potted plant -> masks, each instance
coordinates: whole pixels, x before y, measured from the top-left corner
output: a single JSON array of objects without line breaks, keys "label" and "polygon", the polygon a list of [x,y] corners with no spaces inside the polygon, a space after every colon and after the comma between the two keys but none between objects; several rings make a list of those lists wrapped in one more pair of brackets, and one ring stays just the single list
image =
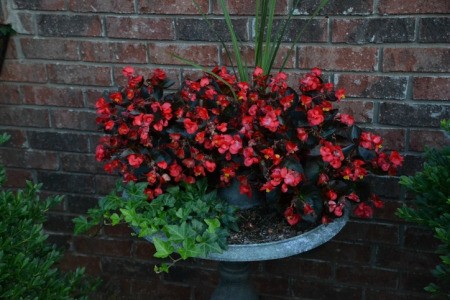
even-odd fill
[{"label": "potted plant", "polygon": [[16,33],[14,29],[12,28],[10,24],[0,24],[0,73],[2,68],[3,62],[5,58],[7,48],[9,39],[10,36]]},{"label": "potted plant", "polygon": [[172,263],[162,263],[155,271],[167,271],[173,262],[191,257],[207,257],[212,253],[219,253],[227,248],[231,232],[238,229],[245,234],[248,230],[246,224],[256,227],[252,222],[269,214],[273,220],[284,222],[289,229],[289,237],[342,218],[350,212],[359,217],[371,217],[375,208],[383,207],[382,201],[368,191],[365,179],[369,173],[394,174],[404,159],[395,151],[385,152],[382,148],[383,138],[355,126],[353,116],[339,112],[337,106],[344,98],[344,89],[334,89],[333,83],[326,82],[320,69],[315,68],[299,79],[297,86],[288,86],[288,75],[282,71],[271,72],[291,12],[285,23],[278,26],[278,34],[271,40],[274,24],[275,0],[257,0],[255,56],[255,67],[249,70],[239,54],[239,46],[225,3],[221,1],[226,23],[230,31],[236,68],[219,67],[209,70],[190,62],[205,72],[199,79],[186,78],[177,92],[167,92],[173,83],[162,69],[156,69],[147,77],[136,73],[132,67],[124,67],[123,72],[129,84],[115,92],[106,92],[96,103],[98,125],[106,135],[101,138],[96,149],[96,160],[105,162],[104,168],[109,173],[119,173],[122,177],[115,190],[99,202],[99,206],[90,210],[87,217],[81,216],[75,220],[77,234],[99,224],[114,225],[125,222],[138,232],[139,237],[150,237],[156,248],[155,257],[172,259]]}]

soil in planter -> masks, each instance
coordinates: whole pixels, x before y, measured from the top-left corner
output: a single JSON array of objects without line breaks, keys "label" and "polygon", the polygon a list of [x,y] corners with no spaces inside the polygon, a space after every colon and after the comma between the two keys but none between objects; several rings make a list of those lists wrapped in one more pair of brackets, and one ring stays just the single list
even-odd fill
[{"label": "soil in planter", "polygon": [[303,233],[316,227],[313,224],[300,227],[296,226],[290,226],[280,213],[267,206],[261,205],[246,210],[242,210],[237,213],[239,218],[239,232],[231,232],[228,238],[228,244],[248,244],[270,242],[281,240],[293,237]]}]

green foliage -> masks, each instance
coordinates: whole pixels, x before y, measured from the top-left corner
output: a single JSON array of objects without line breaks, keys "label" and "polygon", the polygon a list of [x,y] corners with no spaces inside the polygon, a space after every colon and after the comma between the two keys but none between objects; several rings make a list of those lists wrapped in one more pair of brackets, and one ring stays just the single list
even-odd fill
[{"label": "green foliage", "polygon": [[[144,190],[148,183],[135,183],[131,182],[124,187],[119,183],[111,193],[99,201],[98,207],[89,210],[87,217],[82,216],[74,219],[76,235],[86,231],[99,224],[114,225],[125,223],[132,227],[137,233],[138,237],[151,239],[156,249],[154,257],[163,259],[170,258],[171,264],[163,264],[155,267],[155,272],[167,272],[175,262],[193,257],[205,257],[210,253],[216,252],[220,253],[227,248],[226,240],[229,230],[238,230],[235,209],[219,199],[215,191],[207,193],[207,183],[205,179],[193,184],[182,183],[178,186],[170,188],[163,194],[149,202]],[[175,253],[179,253],[179,258],[174,258]]]},{"label": "green foliage", "polygon": [[445,120],[441,120],[441,125],[442,129],[448,133],[450,133],[450,119],[443,119]]},{"label": "green foliage", "polygon": [[450,298],[450,147],[438,150],[434,149],[430,150],[426,153],[426,162],[422,171],[411,177],[402,176],[400,183],[416,196],[411,206],[404,206],[397,211],[397,215],[405,220],[425,226],[431,229],[435,232],[435,236],[441,243],[438,247],[436,252],[440,255],[441,262],[432,272],[437,279],[437,283],[432,283],[424,289],[430,292],[445,295]]},{"label": "green foliage", "polygon": [[12,28],[10,24],[0,24],[0,36],[13,35],[17,32]]},{"label": "green foliage", "polygon": [[[62,200],[61,196],[51,197],[42,201],[38,195],[41,185],[27,182],[25,189],[14,192],[8,191],[3,188],[5,177],[4,167],[0,167],[0,213],[1,217],[0,228],[0,299],[87,299],[87,295],[95,289],[95,285],[88,282],[85,277],[84,270],[78,269],[72,273],[63,273],[54,266],[61,257],[61,252],[46,242],[48,236],[44,233],[42,224],[46,220],[45,213],[53,206]],[[0,138],[0,145],[10,137],[4,134]]]},{"label": "green foliage", "polygon": [[[276,27],[277,20],[275,16],[276,0],[256,0],[255,19],[255,36],[254,40],[255,48],[255,57],[254,55],[255,66],[250,67],[260,66],[264,71],[264,75],[270,74],[288,25],[294,13],[294,8],[290,11],[286,18],[283,18],[282,22]],[[235,74],[238,75],[239,81],[249,82],[248,74],[250,74],[249,65],[241,53],[242,44],[239,40],[233,26],[231,17],[225,0],[218,1],[223,12],[227,28],[231,38],[231,44],[233,51],[233,56],[236,66],[234,66],[232,57],[225,43],[212,25],[207,16],[201,12],[200,8],[196,0],[192,0],[198,10],[202,15],[204,19],[220,41],[231,65]],[[284,68],[285,64],[293,53],[294,48],[309,23],[323,8],[330,0],[321,0],[316,9],[310,17],[307,23],[299,29],[295,38],[287,54],[284,58],[280,70],[281,72]],[[194,63],[190,62],[176,55],[173,56],[196,67],[199,67]],[[293,7],[296,7],[301,0],[296,0]]]}]

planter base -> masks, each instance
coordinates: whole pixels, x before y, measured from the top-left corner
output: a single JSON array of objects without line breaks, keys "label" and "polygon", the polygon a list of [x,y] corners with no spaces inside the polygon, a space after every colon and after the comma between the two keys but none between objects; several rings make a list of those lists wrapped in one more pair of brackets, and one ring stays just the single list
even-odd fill
[{"label": "planter base", "polygon": [[219,265],[220,282],[213,294],[210,300],[257,300],[259,298],[249,279],[250,271],[250,263],[246,262],[230,262],[222,261]]}]

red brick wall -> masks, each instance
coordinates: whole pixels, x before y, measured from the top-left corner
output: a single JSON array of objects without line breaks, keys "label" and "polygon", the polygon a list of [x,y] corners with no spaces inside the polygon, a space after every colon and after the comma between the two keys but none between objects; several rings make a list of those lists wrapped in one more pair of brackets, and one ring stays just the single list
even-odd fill
[{"label": "red brick wall", "polygon": [[[224,62],[223,49],[207,28],[190,0],[155,1],[145,0],[102,1],[98,0],[12,0],[1,2],[3,22],[8,20],[19,33],[12,39],[0,79],[0,132],[9,132],[13,139],[0,150],[1,163],[7,165],[8,187],[24,186],[24,178],[43,182],[46,193],[67,195],[63,204],[51,213],[46,227],[53,241],[69,249],[62,267],[86,266],[90,273],[102,276],[106,283],[102,290],[106,295],[119,295],[127,299],[208,299],[217,281],[216,263],[202,260],[183,262],[168,275],[157,276],[153,272],[152,246],[146,242],[131,238],[127,228],[108,229],[96,238],[72,238],[72,218],[83,213],[111,188],[115,178],[106,175],[92,157],[98,136],[95,124],[94,102],[104,89],[111,89],[122,83],[120,70],[124,66],[131,65],[147,73],[154,67],[164,67],[174,79],[194,70],[166,54],[168,50],[210,66]],[[366,127],[376,129],[387,139],[387,147],[400,149],[407,159],[401,174],[412,175],[422,164],[420,154],[426,148],[450,144],[438,129],[440,118],[450,118],[450,2],[446,0],[384,0],[332,1],[322,13],[312,21],[288,65],[292,80],[312,67],[319,66],[338,86],[347,88],[347,98],[342,104],[345,110],[354,113],[357,121]],[[432,253],[437,243],[430,232],[403,222],[394,216],[395,209],[405,200],[404,192],[397,183],[399,178],[380,178],[373,179],[373,186],[387,201],[385,209],[370,221],[351,220],[342,232],[330,242],[305,254],[285,259],[254,264],[254,282],[264,299],[424,299],[428,297],[421,289],[432,279],[429,271],[439,259]],[[254,1],[229,0],[238,34],[245,43],[251,44],[250,32]],[[303,0],[285,40],[291,40],[319,0]],[[227,36],[221,21],[221,12],[216,1],[198,0],[201,7],[213,20],[213,24]],[[293,0],[276,1],[278,14],[285,14]]]}]

